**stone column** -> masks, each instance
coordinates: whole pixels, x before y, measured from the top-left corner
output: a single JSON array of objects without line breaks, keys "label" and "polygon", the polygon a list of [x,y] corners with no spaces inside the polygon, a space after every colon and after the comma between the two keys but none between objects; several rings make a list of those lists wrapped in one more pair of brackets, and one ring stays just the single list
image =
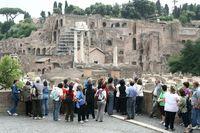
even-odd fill
[{"label": "stone column", "polygon": [[91,35],[89,30],[87,33],[88,37],[87,35],[88,40],[87,53],[87,63],[88,65],[90,61],[89,58],[90,54],[89,51],[90,53],[91,40]]},{"label": "stone column", "polygon": [[77,39],[78,39],[77,36],[77,31],[74,31],[74,63],[78,63],[77,54],[77,46],[78,48]]},{"label": "stone column", "polygon": [[118,53],[117,55],[118,52],[117,45],[115,45],[113,51],[113,66],[118,66]]},{"label": "stone column", "polygon": [[80,44],[80,48],[81,62],[84,63],[85,63],[84,56],[85,58],[84,53],[84,36],[83,31],[81,31]]}]

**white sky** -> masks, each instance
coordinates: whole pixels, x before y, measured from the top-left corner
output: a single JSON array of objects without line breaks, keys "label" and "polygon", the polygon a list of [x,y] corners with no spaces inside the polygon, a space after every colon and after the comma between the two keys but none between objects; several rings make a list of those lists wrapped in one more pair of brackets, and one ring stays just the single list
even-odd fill
[{"label": "white sky", "polygon": [[[17,7],[22,9],[23,10],[28,11],[31,15],[31,16],[36,18],[39,17],[40,17],[40,13],[42,10],[46,11],[46,15],[48,11],[51,11],[52,13],[53,4],[55,0],[0,0],[0,8],[5,7]],[[125,3],[126,3],[130,0],[67,0],[68,2],[68,4],[72,4],[80,7],[84,9],[92,4],[97,3],[95,2],[100,2],[106,4],[110,4],[112,5],[116,3],[120,4]],[[200,0],[177,0],[180,2],[176,3],[179,5],[185,3],[195,3],[200,4]],[[166,3],[170,6],[174,5],[173,4],[173,0],[160,0],[162,5],[166,4]],[[57,2],[62,2],[64,8],[64,4],[65,0],[57,0]],[[0,16],[0,21],[4,21],[4,19],[5,17]],[[156,0],[150,0],[153,1],[158,1]],[[20,17],[17,18],[20,19]]]}]

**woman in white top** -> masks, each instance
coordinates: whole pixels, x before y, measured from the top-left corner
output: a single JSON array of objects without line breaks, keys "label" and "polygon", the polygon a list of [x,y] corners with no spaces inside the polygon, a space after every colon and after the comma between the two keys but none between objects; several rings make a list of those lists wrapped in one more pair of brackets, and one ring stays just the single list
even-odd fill
[{"label": "woman in white top", "polygon": [[144,95],[143,93],[143,89],[142,80],[140,79],[138,79],[136,84],[135,85],[135,86],[137,89],[138,96],[136,98],[136,114],[141,115],[142,113],[142,107]]},{"label": "woman in white top", "polygon": [[179,97],[177,93],[176,92],[175,88],[172,85],[170,88],[170,91],[165,93],[164,96],[164,100],[165,104],[164,108],[165,112],[165,130],[169,130],[168,129],[170,125],[170,128],[173,132],[174,130],[174,121],[176,113],[177,111],[178,113],[178,101]]}]

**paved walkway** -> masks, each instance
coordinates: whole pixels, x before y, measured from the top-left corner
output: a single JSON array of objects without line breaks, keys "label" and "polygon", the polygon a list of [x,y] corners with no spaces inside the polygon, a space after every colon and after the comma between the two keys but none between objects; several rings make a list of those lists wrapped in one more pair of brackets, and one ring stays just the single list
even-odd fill
[{"label": "paved walkway", "polygon": [[[155,128],[159,128],[161,132],[165,127],[164,126],[160,124],[160,119],[156,118],[149,118],[148,116],[144,115],[139,115],[141,116],[136,116],[134,120],[135,121],[131,123],[137,122],[135,123],[138,125],[143,126],[143,124],[145,128],[147,124],[148,126],[149,129],[153,128],[151,129]],[[183,133],[184,127],[179,125],[180,124],[175,124],[175,129],[174,133]],[[127,116],[123,116],[121,115],[117,114],[115,115],[120,117],[117,119],[122,119],[122,117],[124,118]],[[200,133],[200,130],[193,130],[193,132],[191,133]],[[138,124],[136,123],[139,122],[141,123]]]},{"label": "paved walkway", "polygon": [[16,117],[0,114],[0,133],[137,133],[141,132],[150,133],[156,133],[156,131],[136,125],[105,115],[105,117],[104,122],[96,122],[95,120],[91,119],[87,123],[83,124],[78,123],[77,121],[77,117],[76,117],[74,122],[71,123],[69,122],[66,123],[64,120],[64,116],[61,117],[61,121],[57,122],[52,121],[52,116],[50,116],[42,120],[33,120],[32,118],[23,116],[14,116]]}]

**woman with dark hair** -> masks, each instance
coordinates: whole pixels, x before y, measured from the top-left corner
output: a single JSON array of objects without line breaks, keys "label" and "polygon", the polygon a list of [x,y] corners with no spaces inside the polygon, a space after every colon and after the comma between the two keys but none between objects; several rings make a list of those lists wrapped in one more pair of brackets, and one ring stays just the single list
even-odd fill
[{"label": "woman with dark hair", "polygon": [[32,87],[31,89],[31,84],[28,80],[25,85],[22,90],[23,90],[23,95],[25,103],[26,116],[32,116],[32,106],[31,95],[31,91]]},{"label": "woman with dark hair", "polygon": [[119,106],[121,114],[124,115],[126,114],[126,89],[125,82],[122,78],[122,80],[120,80],[119,85],[120,83],[119,90]]},{"label": "woman with dark hair", "polygon": [[43,116],[47,116],[48,114],[48,107],[49,93],[49,89],[47,81],[45,80],[43,83],[44,86],[43,91]]},{"label": "woman with dark hair", "polygon": [[136,114],[141,115],[142,113],[142,106],[144,97],[143,90],[142,80],[141,79],[137,79],[136,82],[135,86],[137,90],[138,96],[136,98]]},{"label": "woman with dark hair", "polygon": [[176,92],[175,88],[172,85],[170,88],[170,92],[166,92],[164,96],[164,100],[165,104],[164,108],[165,112],[165,130],[168,130],[169,128],[170,125],[170,129],[173,131],[175,130],[174,127],[174,121],[176,113],[177,111],[178,113],[178,102],[179,97]]},{"label": "woman with dark hair", "polygon": [[164,108],[165,104],[164,100],[164,96],[167,90],[167,86],[166,85],[162,85],[162,90],[160,94],[158,99],[159,107],[161,115],[161,122],[160,123],[164,125],[165,121],[164,123],[165,119],[165,113]]},{"label": "woman with dark hair", "polygon": [[18,103],[20,99],[19,100],[19,95],[21,91],[17,86],[17,84],[18,80],[14,80],[13,84],[11,88],[12,91],[11,94],[12,99],[13,103],[13,107],[11,107],[11,109],[6,112],[10,115],[16,116],[19,114],[16,113],[16,109],[18,105]]},{"label": "woman with dark hair", "polygon": [[86,112],[87,119],[89,119],[89,114],[92,114],[92,118],[95,119],[94,106],[95,101],[94,98],[95,93],[93,87],[92,88],[92,83],[90,79],[88,82],[88,83],[86,91],[86,104],[87,102],[86,107],[87,111]]},{"label": "woman with dark hair", "polygon": [[187,111],[187,99],[185,93],[186,92],[182,89],[179,90],[179,95],[181,96],[179,102],[178,103],[180,114],[180,115],[182,118],[184,124],[185,130],[184,128],[184,132],[188,132],[187,133],[189,132],[189,128],[188,127],[190,123],[189,119],[190,119],[188,114]]},{"label": "woman with dark hair", "polygon": [[68,87],[70,89],[66,91],[65,99],[66,107],[66,113],[65,120],[68,121],[69,121],[69,116],[70,118],[71,123],[73,121],[74,113],[74,96],[73,87],[73,83],[70,83]]},{"label": "woman with dark hair", "polygon": [[184,82],[183,84],[184,88],[183,86],[183,91],[184,91],[186,96],[189,97],[191,92],[191,90],[189,88],[189,82]]},{"label": "woman with dark hair", "polygon": [[112,115],[113,114],[114,100],[114,94],[115,88],[113,83],[113,79],[111,76],[108,80],[107,88],[108,90],[108,103],[107,107],[108,115]]}]

